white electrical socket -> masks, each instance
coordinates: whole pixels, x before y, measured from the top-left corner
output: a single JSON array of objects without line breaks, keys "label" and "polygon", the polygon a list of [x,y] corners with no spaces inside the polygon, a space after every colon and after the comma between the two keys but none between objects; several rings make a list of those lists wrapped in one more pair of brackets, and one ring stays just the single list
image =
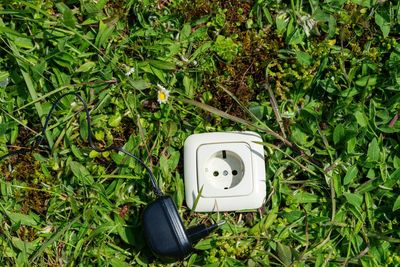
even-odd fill
[{"label": "white electrical socket", "polygon": [[205,212],[210,211],[236,211],[259,208],[263,203],[266,193],[264,150],[262,145],[255,142],[262,142],[261,136],[254,132],[220,132],[197,134],[191,135],[186,139],[184,147],[184,172],[186,201],[189,208],[192,210],[197,199],[195,211]]}]

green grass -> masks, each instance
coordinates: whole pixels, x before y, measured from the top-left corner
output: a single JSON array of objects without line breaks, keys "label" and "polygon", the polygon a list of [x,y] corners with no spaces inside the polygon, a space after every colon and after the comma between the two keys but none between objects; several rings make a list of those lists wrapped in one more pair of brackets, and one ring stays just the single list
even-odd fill
[{"label": "green grass", "polygon": [[[3,1],[0,6],[0,156],[16,149],[30,146],[38,136],[44,119],[55,99],[64,92],[79,91],[89,103],[96,142],[99,146],[122,145],[150,165],[162,190],[173,197],[187,226],[213,220],[226,220],[227,224],[196,245],[196,251],[183,261],[168,264],[179,266],[394,266],[400,265],[400,92],[400,4],[389,1],[334,0],[323,3],[316,1],[218,1],[214,0],[130,1],[70,1],[56,3],[49,1]],[[144,207],[154,199],[145,170],[134,161],[116,153],[97,153],[88,148],[85,118],[79,101],[71,97],[62,100],[53,117],[43,146],[32,154],[12,158],[0,163],[0,261],[2,266],[105,266],[166,265],[151,254],[143,240],[141,217]],[[183,176],[183,143],[188,136],[194,133],[253,129],[263,136],[266,160],[267,196],[264,206],[257,211],[203,214],[192,212],[185,206]],[[163,105],[157,102],[158,84],[168,89],[171,95]]]}]

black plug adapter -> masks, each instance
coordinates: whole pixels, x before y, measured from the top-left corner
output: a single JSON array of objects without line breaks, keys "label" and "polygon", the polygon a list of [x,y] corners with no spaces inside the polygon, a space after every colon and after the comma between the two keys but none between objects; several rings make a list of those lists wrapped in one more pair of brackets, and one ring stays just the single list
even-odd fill
[{"label": "black plug adapter", "polygon": [[175,205],[171,198],[167,196],[162,196],[157,199],[146,207],[143,216],[144,232],[147,244],[156,256],[164,258],[181,259],[188,255],[191,252],[193,243],[208,235],[212,231],[223,223],[214,224],[209,227],[202,224],[186,230]]}]

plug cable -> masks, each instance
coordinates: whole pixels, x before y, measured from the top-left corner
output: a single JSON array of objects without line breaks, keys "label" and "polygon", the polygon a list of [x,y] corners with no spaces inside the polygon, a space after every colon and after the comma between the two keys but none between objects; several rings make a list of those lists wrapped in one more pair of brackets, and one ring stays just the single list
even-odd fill
[{"label": "plug cable", "polygon": [[138,157],[127,151],[123,147],[115,146],[110,146],[102,149],[98,147],[94,144],[92,136],[93,136],[91,128],[91,121],[88,107],[86,102],[80,94],[76,92],[70,92],[64,94],[57,98],[55,102],[52,106],[46,118],[40,135],[40,139],[36,142],[28,149],[21,149],[14,151],[12,151],[5,155],[0,157],[0,161],[4,160],[9,157],[16,155],[21,155],[29,153],[33,151],[41,145],[44,140],[46,131],[48,127],[51,116],[57,106],[62,99],[67,96],[71,95],[75,96],[82,102],[86,116],[87,125],[88,129],[88,142],[91,148],[96,151],[101,153],[102,152],[115,151],[120,152],[136,160],[139,164],[143,166],[149,175],[153,190],[157,197],[163,196],[163,193],[157,184],[153,173],[149,167]]}]

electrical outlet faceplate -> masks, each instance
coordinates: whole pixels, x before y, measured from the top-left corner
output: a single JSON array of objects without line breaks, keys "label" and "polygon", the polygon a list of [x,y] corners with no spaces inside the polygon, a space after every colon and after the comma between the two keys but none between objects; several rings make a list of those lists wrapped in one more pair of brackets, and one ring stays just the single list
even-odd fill
[{"label": "electrical outlet faceplate", "polygon": [[184,149],[184,172],[186,201],[189,208],[193,209],[194,205],[198,199],[195,210],[200,212],[213,211],[237,211],[251,209],[256,209],[261,207],[266,195],[265,168],[264,151],[262,145],[255,142],[262,142],[261,136],[254,132],[218,132],[214,133],[195,134],[188,137],[185,142]]}]

